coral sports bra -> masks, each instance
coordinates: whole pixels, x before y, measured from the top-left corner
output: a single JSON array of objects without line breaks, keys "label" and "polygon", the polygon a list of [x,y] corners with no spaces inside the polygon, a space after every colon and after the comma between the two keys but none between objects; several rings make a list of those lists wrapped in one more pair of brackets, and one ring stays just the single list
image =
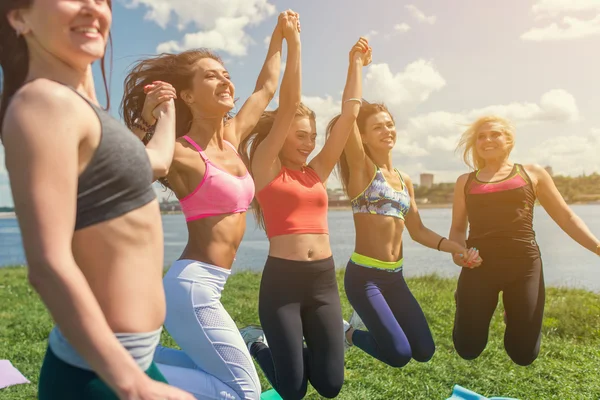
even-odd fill
[{"label": "coral sports bra", "polygon": [[[187,222],[199,219],[218,215],[239,213],[246,212],[254,198],[255,188],[253,180],[248,171],[241,177],[230,174],[212,163],[200,146],[187,135],[183,138],[196,149],[206,164],[206,170],[203,179],[194,191],[179,201]],[[239,156],[234,146],[229,142],[224,140],[234,151]]]}]

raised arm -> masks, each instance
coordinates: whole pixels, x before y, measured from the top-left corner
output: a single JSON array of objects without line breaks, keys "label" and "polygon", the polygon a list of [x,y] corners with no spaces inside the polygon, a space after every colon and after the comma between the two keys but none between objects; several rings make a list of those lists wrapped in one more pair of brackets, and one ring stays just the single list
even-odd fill
[{"label": "raised arm", "polygon": [[[257,80],[254,92],[246,101],[231,122],[233,126],[233,132],[235,137],[231,139],[236,146],[251,133],[252,128],[256,125],[261,116],[274,96],[276,92],[279,81],[281,66],[281,59],[283,36],[282,19],[284,15],[295,15],[298,19],[298,14],[289,10],[280,14],[277,24],[271,36],[269,47],[265,61]],[[288,62],[290,61],[288,52]]]},{"label": "raised arm", "polygon": [[[177,96],[173,86],[165,82],[156,82],[143,88],[146,95],[140,121],[136,122],[130,128],[146,145],[146,149],[153,171],[154,179],[165,177],[168,174],[173,158],[176,134],[176,117],[174,100]],[[148,134],[151,129],[153,132]]]},{"label": "raised arm", "polygon": [[346,83],[342,99],[342,108],[341,113],[331,130],[331,133],[327,139],[323,148],[319,153],[310,163],[311,167],[315,170],[323,182],[325,182],[338,161],[342,153],[355,124],[356,119],[360,110],[362,93],[362,67],[368,65],[371,60],[371,50],[366,39],[361,37],[350,51],[349,64]]},{"label": "raised arm", "polygon": [[551,217],[559,226],[562,230],[583,247],[599,255],[600,255],[600,241],[589,229],[582,219],[577,216],[567,204],[556,187],[552,178],[545,169],[538,165],[528,165],[526,168],[527,172],[535,177],[537,182],[536,187],[537,196],[541,204]]},{"label": "raised arm", "polygon": [[[6,163],[28,265],[29,281],[38,293],[62,332],[76,350],[111,388],[121,395],[131,392],[134,386],[147,385],[149,381],[112,332],[99,305],[84,276],[75,261],[71,248],[75,222],[78,176],[80,168],[79,159],[79,147],[94,118],[93,111],[71,91],[53,82],[37,80],[21,90],[14,98],[8,111],[4,126],[4,144],[6,148]],[[53,132],[41,136],[39,132]]]},{"label": "raised arm", "polygon": [[[416,242],[424,246],[444,252],[460,255],[466,259],[466,263],[471,262],[478,258],[478,252],[466,249],[464,243],[458,243],[455,241],[447,239],[425,227],[420,217],[414,195],[414,188],[411,179],[405,174],[402,175],[409,192],[411,201],[410,209],[408,213],[405,217],[405,224],[412,239]],[[476,264],[474,263],[467,266],[478,266],[480,262]]]},{"label": "raised arm", "polygon": [[270,132],[258,146],[254,155],[251,168],[255,179],[257,191],[263,187],[277,175],[281,167],[278,156],[283,146],[296,113],[301,101],[301,46],[299,32],[297,25],[297,17],[293,14],[287,14],[282,17],[283,21],[281,22],[288,49],[288,53],[286,67],[280,90],[278,111]]}]

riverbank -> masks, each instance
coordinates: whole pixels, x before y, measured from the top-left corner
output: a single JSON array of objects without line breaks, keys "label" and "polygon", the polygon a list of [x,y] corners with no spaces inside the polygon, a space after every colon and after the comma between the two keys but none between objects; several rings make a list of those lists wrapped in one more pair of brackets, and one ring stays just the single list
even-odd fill
[{"label": "riverbank", "polygon": [[[391,368],[371,358],[356,348],[350,349],[346,355],[345,384],[338,398],[342,400],[386,399],[409,400],[439,400],[448,398],[455,383],[488,396],[504,396],[522,399],[600,399],[600,384],[598,377],[600,358],[600,295],[578,290],[548,288],[540,357],[529,367],[519,367],[512,363],[503,349],[503,334],[502,307],[500,303],[491,324],[488,347],[476,361],[465,361],[459,358],[453,348],[451,334],[454,311],[453,293],[456,281],[430,276],[408,280],[409,286],[421,304],[430,324],[437,348],[435,356],[429,363],[410,362],[406,367],[399,369]],[[33,384],[0,390],[0,398],[15,400],[35,399],[38,375],[52,323],[43,305],[28,284],[25,268],[2,268],[0,272],[0,302],[3,306],[0,315],[0,359],[9,359]],[[260,275],[252,273],[238,273],[230,277],[223,294],[222,302],[239,327],[258,323],[257,303]],[[343,271],[339,271],[338,278],[344,314],[348,319],[351,311],[343,289]],[[163,345],[176,346],[168,334],[163,332]],[[320,398],[311,388],[306,399],[315,400]],[[260,371],[263,391],[270,387]]]}]

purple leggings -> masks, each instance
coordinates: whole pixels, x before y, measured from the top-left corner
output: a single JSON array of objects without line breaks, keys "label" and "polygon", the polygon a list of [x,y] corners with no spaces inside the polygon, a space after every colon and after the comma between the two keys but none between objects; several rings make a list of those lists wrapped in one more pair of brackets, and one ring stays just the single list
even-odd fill
[{"label": "purple leggings", "polygon": [[353,344],[375,358],[393,367],[404,367],[412,358],[420,362],[426,362],[431,359],[435,351],[435,345],[427,321],[419,304],[410,291],[404,279],[402,271],[392,272],[359,266],[350,261],[347,266],[344,281],[346,294],[351,305],[363,321],[368,331],[355,330],[352,337]]}]

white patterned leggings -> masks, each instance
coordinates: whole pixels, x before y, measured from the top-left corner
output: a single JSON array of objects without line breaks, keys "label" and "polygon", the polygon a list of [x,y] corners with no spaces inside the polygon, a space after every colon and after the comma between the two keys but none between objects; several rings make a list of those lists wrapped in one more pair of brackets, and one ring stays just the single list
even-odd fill
[{"label": "white patterned leggings", "polygon": [[[183,351],[158,346],[153,361],[165,365],[197,370],[194,374],[193,391],[197,398],[211,400],[259,400],[261,392],[260,382],[252,359],[235,323],[220,302],[221,294],[230,273],[227,269],[192,260],[176,260],[164,278],[167,309],[165,324],[166,329]],[[190,386],[181,388],[190,392]]]}]

